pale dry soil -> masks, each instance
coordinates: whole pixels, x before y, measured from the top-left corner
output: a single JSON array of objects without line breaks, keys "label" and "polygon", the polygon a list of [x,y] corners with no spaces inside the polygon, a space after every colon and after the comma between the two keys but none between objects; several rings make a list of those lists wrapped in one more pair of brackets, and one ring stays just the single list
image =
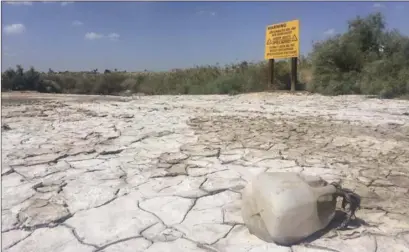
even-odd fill
[{"label": "pale dry soil", "polygon": [[[146,96],[119,98],[91,96],[25,94],[2,94],[2,124],[9,125],[2,130],[2,251],[16,252],[47,251],[147,251],[151,252],[202,251],[260,252],[264,251],[297,252],[328,251],[363,252],[409,251],[409,101],[369,99],[361,96],[326,97],[317,95],[265,94],[252,94],[233,96]],[[314,240],[289,247],[266,243],[249,234],[242,221],[240,210],[241,191],[252,176],[263,171],[289,171],[321,176],[329,182],[336,181],[362,195],[362,207],[357,213],[363,224],[340,231],[333,230]]]}]

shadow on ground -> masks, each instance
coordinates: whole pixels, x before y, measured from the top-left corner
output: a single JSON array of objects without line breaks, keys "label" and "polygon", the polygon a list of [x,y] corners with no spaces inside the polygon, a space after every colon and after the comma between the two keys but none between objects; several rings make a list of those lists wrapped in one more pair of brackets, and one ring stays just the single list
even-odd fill
[{"label": "shadow on ground", "polygon": [[[323,229],[318,231],[300,242],[296,243],[298,244],[303,243],[310,243],[326,235],[331,231],[336,230],[346,218],[346,213],[342,211],[338,210],[337,210],[333,219],[327,227]],[[347,227],[340,230],[351,230],[356,229],[362,226],[368,226],[369,224],[362,219],[356,217],[353,219],[351,219]],[[297,244],[292,244],[295,245]]]}]

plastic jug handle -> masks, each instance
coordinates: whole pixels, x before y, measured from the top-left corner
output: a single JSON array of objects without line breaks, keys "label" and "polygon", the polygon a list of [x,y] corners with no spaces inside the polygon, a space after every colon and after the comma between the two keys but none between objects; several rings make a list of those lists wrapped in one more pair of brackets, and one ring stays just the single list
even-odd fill
[{"label": "plastic jug handle", "polygon": [[317,199],[321,197],[322,196],[326,196],[328,195],[332,196],[333,195],[337,192],[337,188],[333,185],[326,185],[328,186],[320,187],[313,187],[311,188],[314,194]]}]

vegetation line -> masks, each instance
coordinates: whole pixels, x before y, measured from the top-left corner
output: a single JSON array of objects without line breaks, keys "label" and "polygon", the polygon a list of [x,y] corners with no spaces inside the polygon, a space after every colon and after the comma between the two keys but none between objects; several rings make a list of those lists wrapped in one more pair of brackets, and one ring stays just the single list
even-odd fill
[{"label": "vegetation line", "polygon": [[[301,57],[299,61],[299,82],[296,89],[330,95],[355,94],[375,95],[382,98],[392,98],[405,95],[409,98],[409,37],[402,35],[398,30],[387,30],[385,20],[381,13],[373,13],[364,18],[358,17],[348,22],[348,30],[343,34],[337,34],[325,40],[314,43],[312,53],[306,57]],[[14,69],[9,69],[2,73],[2,91],[15,90],[36,90],[40,92],[72,93],[81,94],[111,94],[116,95],[136,93],[144,93],[148,95],[161,94],[230,94],[265,91],[267,87],[267,62],[253,63],[242,62],[242,63],[222,67],[218,66],[204,66],[158,73],[147,72],[137,73],[130,73],[106,70],[100,74],[96,70],[81,73],[67,72],[56,73],[50,69],[47,73],[41,73],[32,68],[26,71],[19,65]],[[290,77],[289,61],[278,61],[275,66],[275,89],[289,89]]]}]

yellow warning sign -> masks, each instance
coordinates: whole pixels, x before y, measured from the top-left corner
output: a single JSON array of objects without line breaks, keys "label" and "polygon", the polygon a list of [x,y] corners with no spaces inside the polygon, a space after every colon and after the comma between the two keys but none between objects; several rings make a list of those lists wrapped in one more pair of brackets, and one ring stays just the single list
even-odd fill
[{"label": "yellow warning sign", "polygon": [[277,59],[286,58],[299,57],[299,20],[293,20],[288,22],[276,24],[268,26],[266,30],[265,51],[265,59]]}]

